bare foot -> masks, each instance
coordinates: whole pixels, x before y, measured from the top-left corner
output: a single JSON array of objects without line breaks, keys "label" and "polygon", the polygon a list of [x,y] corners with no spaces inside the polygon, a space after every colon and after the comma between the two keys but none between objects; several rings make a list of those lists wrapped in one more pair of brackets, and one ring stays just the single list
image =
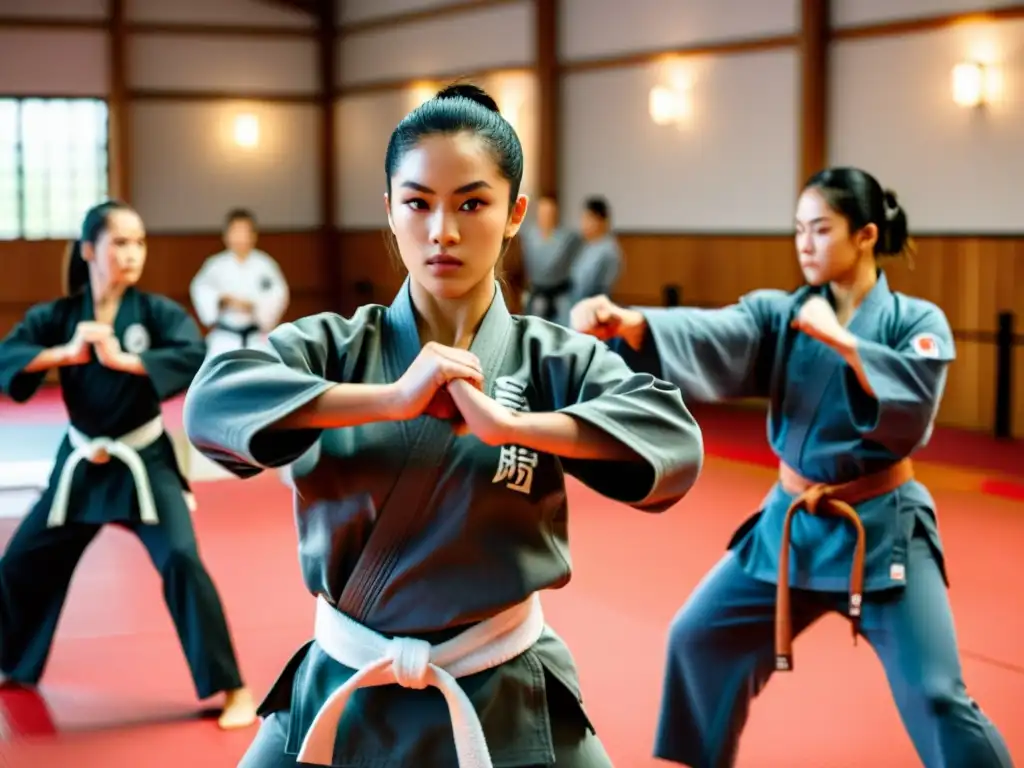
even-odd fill
[{"label": "bare foot", "polygon": [[244,728],[253,724],[257,719],[257,708],[251,693],[245,687],[226,692],[224,706],[218,721],[219,727],[226,730]]}]

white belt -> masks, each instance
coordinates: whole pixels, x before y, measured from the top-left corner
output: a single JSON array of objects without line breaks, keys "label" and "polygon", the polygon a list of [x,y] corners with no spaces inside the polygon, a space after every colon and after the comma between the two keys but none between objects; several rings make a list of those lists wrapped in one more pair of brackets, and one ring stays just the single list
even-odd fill
[{"label": "white belt", "polygon": [[481,724],[472,703],[455,679],[494,668],[523,653],[535,644],[544,629],[544,619],[539,596],[535,593],[525,601],[435,646],[423,640],[403,637],[388,639],[344,615],[322,597],[318,598],[314,638],[325,653],[341,664],[358,671],[329,697],[315,717],[298,754],[298,762],[324,766],[332,766],[336,736],[343,711],[352,693],[360,688],[396,684],[407,688],[422,689],[431,686],[438,688],[446,699],[451,716],[459,768],[493,768]]},{"label": "white belt", "polygon": [[[159,520],[146,466],[138,452],[156,442],[165,433],[162,418],[158,415],[153,420],[118,438],[89,438],[72,426],[68,429],[68,436],[73,449],[63,466],[54,495],[48,518],[48,527],[59,527],[65,523],[73,475],[77,467],[83,460],[96,464],[108,463],[111,457],[116,457],[126,464],[130,470],[135,483],[142,522],[149,524],[158,524]],[[186,500],[191,510],[195,506],[190,494],[186,494]]]}]

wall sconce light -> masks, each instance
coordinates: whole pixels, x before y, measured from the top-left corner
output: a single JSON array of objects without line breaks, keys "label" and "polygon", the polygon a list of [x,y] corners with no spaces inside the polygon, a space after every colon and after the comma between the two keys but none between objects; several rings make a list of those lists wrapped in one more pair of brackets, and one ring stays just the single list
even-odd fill
[{"label": "wall sconce light", "polygon": [[649,113],[652,120],[656,125],[663,126],[673,125],[680,126],[690,113],[690,94],[688,89],[674,88],[659,85],[652,88],[649,94]]},{"label": "wall sconce light", "polygon": [[664,86],[656,86],[651,89],[649,96],[649,111],[652,121],[657,125],[667,125],[675,120],[677,111],[676,94],[670,89]]},{"label": "wall sconce light", "polygon": [[953,100],[959,106],[967,108],[979,107],[987,101],[989,73],[984,65],[976,62],[965,62],[955,66],[952,75]]},{"label": "wall sconce light", "polygon": [[521,119],[525,105],[524,86],[516,77],[509,77],[500,81],[497,88],[498,92],[497,100],[502,113],[506,120],[518,131],[521,127]]},{"label": "wall sconce light", "polygon": [[408,107],[409,111],[414,110],[430,99],[436,94],[438,87],[435,83],[428,81],[420,81],[413,84],[408,91]]},{"label": "wall sconce light", "polygon": [[235,117],[234,125],[234,140],[237,146],[247,149],[251,149],[257,147],[259,143],[259,122],[257,116],[252,114],[242,114]]}]

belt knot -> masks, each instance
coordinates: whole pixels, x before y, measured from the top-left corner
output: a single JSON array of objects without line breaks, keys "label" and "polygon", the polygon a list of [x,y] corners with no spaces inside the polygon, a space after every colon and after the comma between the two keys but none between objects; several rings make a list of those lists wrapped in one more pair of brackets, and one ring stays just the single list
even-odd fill
[{"label": "belt knot", "polygon": [[104,464],[110,462],[110,452],[114,445],[115,441],[106,437],[101,437],[89,441],[83,452],[86,454],[86,458],[90,463],[97,464]]},{"label": "belt knot", "polygon": [[421,639],[405,637],[397,637],[389,640],[387,656],[391,659],[397,683],[404,688],[417,689],[425,689],[428,685],[428,674],[430,665],[431,643]]}]

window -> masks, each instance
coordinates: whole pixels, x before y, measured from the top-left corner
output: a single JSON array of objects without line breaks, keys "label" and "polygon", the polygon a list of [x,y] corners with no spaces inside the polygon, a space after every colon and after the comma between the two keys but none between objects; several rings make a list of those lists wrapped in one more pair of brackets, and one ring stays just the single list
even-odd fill
[{"label": "window", "polygon": [[0,98],[0,239],[67,239],[77,236],[85,211],[108,196],[108,110],[105,102],[95,99],[18,99]]}]

